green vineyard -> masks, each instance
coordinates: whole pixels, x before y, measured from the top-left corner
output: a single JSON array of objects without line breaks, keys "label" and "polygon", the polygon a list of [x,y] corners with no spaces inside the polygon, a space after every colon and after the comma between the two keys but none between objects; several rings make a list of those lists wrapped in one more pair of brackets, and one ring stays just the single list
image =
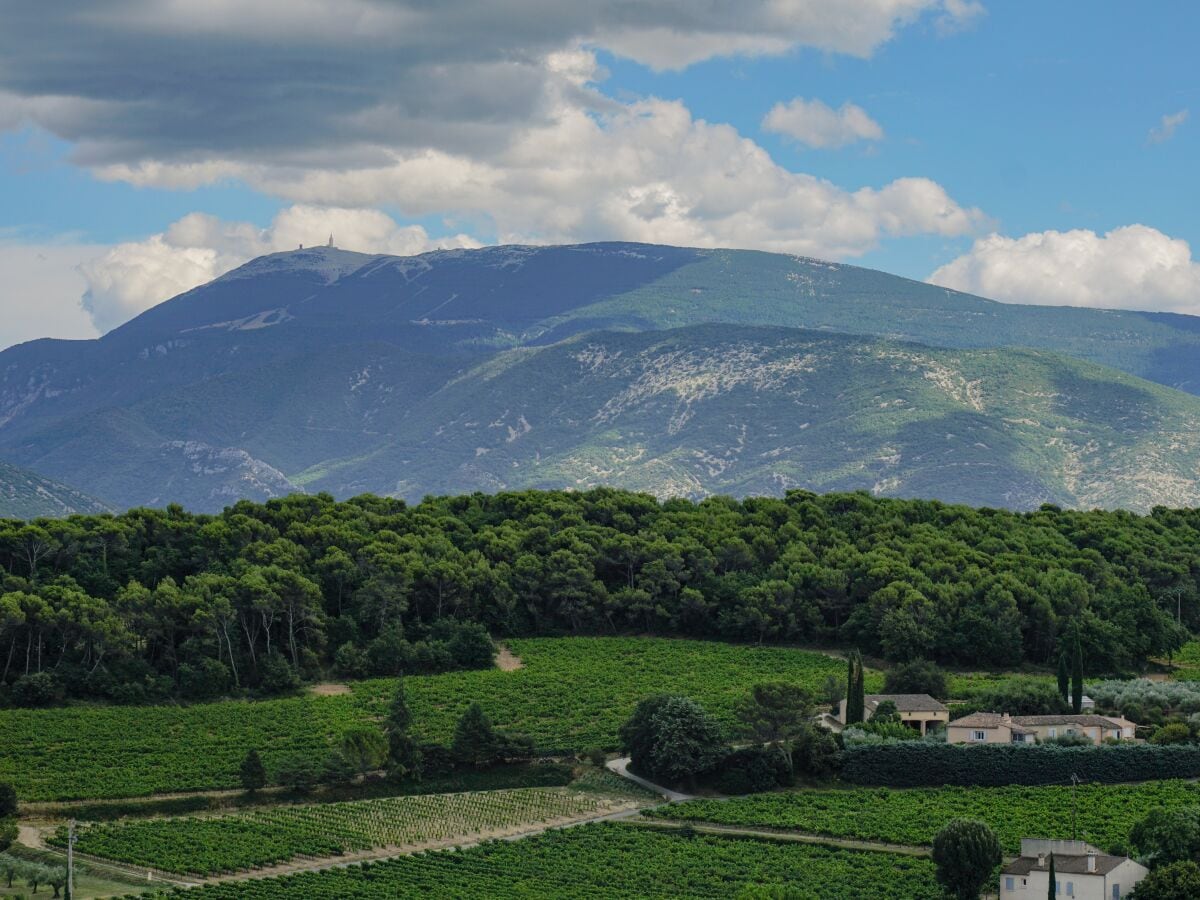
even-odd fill
[{"label": "green vineyard", "polygon": [[[85,827],[80,831],[76,847],[85,854],[184,875],[204,876],[278,864],[300,857],[328,857],[358,851],[476,839],[529,826],[605,813],[632,804],[606,795],[559,788],[534,788],[500,791],[420,796],[315,805],[277,807],[245,814],[170,819]],[[66,831],[61,828],[53,843],[65,847]]]},{"label": "green vineyard", "polygon": [[936,832],[950,819],[961,817],[984,820],[994,829],[1006,851],[1017,852],[1022,837],[1041,836],[1071,838],[1073,801],[1076,806],[1078,837],[1105,848],[1127,841],[1131,827],[1153,807],[1194,806],[1200,804],[1200,785],[1190,781],[1160,781],[1121,785],[1080,785],[1073,800],[1070,786],[906,789],[868,788],[845,790],[804,790],[732,798],[727,801],[698,800],[648,811],[648,815],[661,819],[794,830],[811,834],[912,845],[930,845]]},{"label": "green vineyard", "polygon": [[[72,707],[43,710],[0,710],[0,781],[12,781],[23,801],[107,798],[237,787],[237,767],[249,747],[261,751],[269,773],[287,755],[304,752],[320,759],[344,731],[382,715],[394,682],[378,680],[355,683],[351,695],[150,707]],[[783,679],[819,691],[827,676],[844,678],[843,663],[820,654],[793,649],[739,646],[712,642],[646,638],[541,638],[510,641],[510,647],[525,663],[518,671],[485,670],[406,678],[415,730],[428,739],[447,741],[460,714],[473,699],[480,702],[499,728],[532,735],[539,749],[573,751],[594,747],[616,748],[616,730],[643,696],[661,692],[679,692],[695,698],[728,725],[737,699],[756,682]],[[879,689],[881,676],[870,673],[867,690]]]},{"label": "green vineyard", "polygon": [[428,852],[375,863],[274,878],[211,885],[169,895],[197,900],[387,900],[394,898],[478,898],[482,900],[596,900],[600,898],[732,898],[748,885],[787,887],[795,896],[852,898],[868,900],[903,897],[907,900],[934,900],[941,897],[929,859],[751,839],[663,834],[618,824],[600,824],[549,832],[517,842],[494,841],[469,850]]}]

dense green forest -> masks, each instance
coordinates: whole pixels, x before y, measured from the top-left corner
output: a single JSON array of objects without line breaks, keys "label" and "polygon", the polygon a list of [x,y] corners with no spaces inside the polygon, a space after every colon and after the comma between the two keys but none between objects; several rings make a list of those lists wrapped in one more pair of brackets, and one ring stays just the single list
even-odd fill
[{"label": "dense green forest", "polygon": [[1148,516],[1106,511],[1072,512],[1049,507],[1025,514],[854,494],[789,493],[785,498],[668,500],[606,488],[583,492],[534,492],[431,498],[417,505],[367,495],[340,503],[325,495],[297,495],[261,504],[241,502],[216,515],[193,515],[178,507],[30,522],[0,520],[0,687],[6,703],[37,706],[72,696],[138,702],[178,695],[195,699],[245,691],[276,692],[331,670],[344,678],[490,666],[489,636],[648,633],[755,642],[823,642],[854,646],[894,661],[922,657],[947,663],[1002,667],[1052,662],[1066,629],[1078,627],[1091,675],[1129,669],[1180,646],[1198,614],[1200,511],[1157,509]]}]

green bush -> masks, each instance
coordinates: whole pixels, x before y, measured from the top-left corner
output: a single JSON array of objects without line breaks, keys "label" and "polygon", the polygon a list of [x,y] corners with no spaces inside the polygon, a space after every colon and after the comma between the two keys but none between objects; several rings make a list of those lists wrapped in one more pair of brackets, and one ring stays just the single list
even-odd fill
[{"label": "green bush", "polygon": [[1200,745],[1106,745],[1098,747],[1061,747],[1047,744],[1032,746],[1005,744],[970,746],[916,742],[849,745],[842,756],[841,779],[854,784],[911,787],[950,785],[985,786],[1060,784],[1069,782],[1073,772],[1084,781],[1114,783],[1200,776]]},{"label": "green bush", "polygon": [[711,770],[702,776],[702,780],[724,794],[744,794],[764,792],[790,783],[792,779],[791,769],[785,754],[779,747],[745,747],[730,752]]}]

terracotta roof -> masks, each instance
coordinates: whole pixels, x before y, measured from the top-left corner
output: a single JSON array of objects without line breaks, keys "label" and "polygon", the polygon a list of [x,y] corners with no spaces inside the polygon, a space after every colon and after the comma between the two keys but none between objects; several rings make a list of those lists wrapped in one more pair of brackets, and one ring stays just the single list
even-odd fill
[{"label": "terracotta roof", "polygon": [[1028,729],[1023,727],[1013,718],[1005,718],[1002,714],[982,712],[976,712],[949,722],[947,727],[984,728],[994,728],[1002,726],[1010,728],[1014,733],[1023,734],[1031,733]]},{"label": "terracotta roof", "polygon": [[1059,715],[1025,716],[1013,716],[1012,720],[1019,724],[1028,726],[1051,725],[1076,725],[1085,727],[1120,728],[1119,724],[1103,716],[1092,714],[1073,715],[1069,714],[1061,714]]},{"label": "terracotta roof", "polygon": [[867,695],[864,699],[865,703],[878,703],[891,700],[896,706],[898,711],[929,712],[942,712],[947,711],[947,707],[929,695],[925,694],[881,694],[879,695]]},{"label": "terracotta roof", "polygon": [[[1125,857],[1100,854],[1095,855],[1096,864],[1094,873],[1087,870],[1088,857],[1084,855],[1064,855],[1054,854],[1055,875],[1065,874],[1102,876],[1110,872],[1126,861]],[[1002,868],[1002,874],[1023,876],[1035,871],[1049,871],[1049,856],[1045,857],[1045,866],[1039,866],[1037,857],[1022,857],[1016,859]]]},{"label": "terracotta roof", "polygon": [[1020,733],[1026,729],[1038,726],[1065,725],[1074,725],[1082,727],[1099,727],[1112,730],[1122,728],[1122,723],[1102,716],[1091,714],[1074,715],[1012,716],[1007,719],[1000,713],[976,712],[947,723],[953,727],[992,728],[1005,725]]}]

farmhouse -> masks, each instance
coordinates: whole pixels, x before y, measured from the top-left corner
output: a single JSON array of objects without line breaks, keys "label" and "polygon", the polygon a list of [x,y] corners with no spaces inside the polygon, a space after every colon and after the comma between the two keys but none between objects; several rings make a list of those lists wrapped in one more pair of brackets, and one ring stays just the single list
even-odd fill
[{"label": "farmhouse", "polygon": [[[949,722],[949,712],[946,706],[927,694],[881,694],[879,695],[866,695],[864,699],[864,717],[868,720],[882,702],[891,701],[895,706],[903,724],[918,731],[924,736],[930,726],[942,726]],[[837,720],[843,727],[846,722],[847,701],[843,699],[840,704]]]},{"label": "farmhouse", "polygon": [[1056,884],[1053,896],[1083,900],[1117,900],[1129,896],[1135,885],[1149,873],[1147,868],[1125,857],[1109,855],[1082,841],[1027,839],[1021,840],[1021,855],[1001,869],[999,897],[1003,900],[1018,898],[1041,898],[1049,895],[1050,854],[1053,854]]},{"label": "farmhouse", "polygon": [[1098,746],[1106,740],[1130,740],[1134,738],[1135,724],[1122,718],[1101,716],[1097,714],[1020,716],[987,712],[977,712],[949,722],[946,735],[948,743],[1029,743],[1070,734],[1082,735]]}]

